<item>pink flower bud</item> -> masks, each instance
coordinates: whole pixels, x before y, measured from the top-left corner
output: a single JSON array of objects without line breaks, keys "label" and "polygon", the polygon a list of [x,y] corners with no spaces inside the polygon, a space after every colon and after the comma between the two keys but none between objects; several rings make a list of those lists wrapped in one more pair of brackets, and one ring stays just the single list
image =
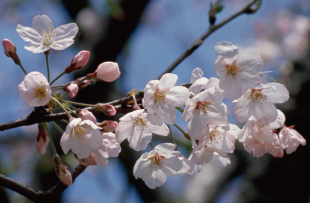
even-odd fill
[{"label": "pink flower bud", "polygon": [[77,94],[79,89],[78,85],[73,82],[71,82],[69,83],[63,87],[63,90],[68,93],[71,98],[74,98]]},{"label": "pink flower bud", "polygon": [[121,72],[119,71],[119,67],[117,63],[111,62],[104,62],[99,65],[94,73],[89,74],[86,76],[90,79],[98,79],[102,81],[108,82],[112,82],[114,81],[120,76]]},{"label": "pink flower bud", "polygon": [[80,160],[76,154],[74,154],[75,157],[81,165],[85,166],[90,165],[97,165],[97,164],[94,158],[92,152],[89,156],[89,157],[81,159]]},{"label": "pink flower bud", "polygon": [[101,127],[103,131],[107,133],[107,132],[111,132],[115,130],[117,128],[118,124],[118,122],[110,120],[107,120],[105,121],[100,124],[99,123],[99,127]]},{"label": "pink flower bud", "polygon": [[77,110],[78,117],[82,119],[83,120],[89,120],[93,122],[95,124],[97,124],[97,122],[96,118],[93,114],[93,113],[85,109],[81,109]]},{"label": "pink flower bud", "polygon": [[15,64],[19,64],[20,62],[20,60],[16,52],[16,50],[17,50],[15,46],[11,41],[7,39],[3,39],[2,44],[4,48],[4,53],[5,51],[6,56],[10,57],[14,60]]},{"label": "pink flower bud", "polygon": [[90,56],[90,52],[88,51],[80,51],[72,60],[70,66],[68,66],[65,70],[66,73],[70,73],[76,70],[79,70],[86,65],[89,60]]},{"label": "pink flower bud", "polygon": [[69,168],[62,163],[59,157],[60,156],[58,156],[54,158],[54,160],[56,164],[56,168],[55,170],[57,175],[61,181],[65,184],[69,186],[72,184],[72,179],[71,174]]},{"label": "pink flower bud", "polygon": [[96,109],[101,111],[108,116],[114,116],[116,113],[117,112],[114,106],[113,105],[105,104],[99,104],[101,103],[97,104],[97,105]]},{"label": "pink flower bud", "polygon": [[46,152],[46,148],[49,143],[50,139],[47,132],[44,128],[42,124],[38,124],[38,129],[39,131],[36,137],[35,144],[36,144],[36,148],[38,152],[38,153],[43,154]]},{"label": "pink flower bud", "polygon": [[89,83],[91,83],[91,80],[85,80],[79,84],[78,83],[83,79],[85,78],[83,77],[77,79],[72,83],[78,84],[78,86],[81,90],[82,89],[88,86]]}]

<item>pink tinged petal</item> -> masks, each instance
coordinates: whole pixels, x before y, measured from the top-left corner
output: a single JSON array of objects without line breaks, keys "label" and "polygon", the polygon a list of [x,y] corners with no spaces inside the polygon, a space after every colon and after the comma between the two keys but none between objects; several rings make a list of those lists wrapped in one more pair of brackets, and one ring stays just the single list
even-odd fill
[{"label": "pink tinged petal", "polygon": [[168,92],[167,92],[164,100],[166,100],[168,105],[172,105],[174,107],[179,107],[185,105],[185,104],[190,98],[189,99],[190,94],[189,90],[185,87],[181,86],[177,86],[170,88]]},{"label": "pink tinged petal", "polygon": [[189,100],[186,102],[185,109],[184,109],[182,117],[184,121],[186,121],[190,120],[193,116],[193,112],[196,106],[197,102],[197,101],[190,99],[192,100]]},{"label": "pink tinged petal", "polygon": [[147,124],[148,129],[153,133],[157,135],[168,136],[168,135],[170,131],[168,127],[167,127],[163,122],[161,126],[157,126],[153,125],[149,122]]},{"label": "pink tinged petal", "polygon": [[200,79],[203,75],[203,71],[198,67],[194,69],[191,73],[191,78],[190,83],[194,83],[196,80]]},{"label": "pink tinged petal", "polygon": [[198,79],[190,86],[189,91],[195,94],[198,94],[201,90],[205,89],[206,86],[209,80],[207,78],[203,77]]},{"label": "pink tinged petal", "polygon": [[163,172],[161,172],[163,171],[159,169],[157,170],[153,170],[152,174],[149,178],[143,179],[145,183],[149,188],[154,189],[157,187],[161,186],[165,183],[167,179],[167,175]]},{"label": "pink tinged petal", "polygon": [[169,176],[173,176],[177,175],[180,170],[181,170],[183,165],[181,160],[178,157],[174,156],[176,157],[164,158],[162,159],[162,163],[161,168],[162,166],[162,171]]},{"label": "pink tinged petal", "polygon": [[69,186],[72,184],[72,179],[70,171],[68,167],[63,165],[61,168],[56,168],[55,171],[56,169],[56,173],[60,180],[65,184]]},{"label": "pink tinged petal", "polygon": [[227,156],[227,154],[222,150],[211,147],[205,147],[199,151],[197,151],[193,154],[192,161],[197,164],[201,165],[205,163],[209,163],[212,159],[213,157],[213,153],[216,152],[221,156],[226,158]]},{"label": "pink tinged petal", "polygon": [[91,142],[89,138],[85,136],[83,138],[80,136],[76,136],[76,138],[75,138],[71,135],[69,139],[70,145],[71,150],[79,157],[77,158],[83,159],[81,158],[86,158],[90,155],[91,151]]},{"label": "pink tinged petal", "polygon": [[206,117],[206,121],[213,125],[228,125],[228,110],[226,105],[225,104],[221,104],[223,105],[217,106],[215,104],[214,108],[211,109],[209,113],[207,113]]},{"label": "pink tinged petal", "polygon": [[147,146],[151,140],[152,138],[152,134],[149,129],[145,126],[135,126],[134,129],[133,134],[128,137],[129,146],[136,151],[145,150]]},{"label": "pink tinged petal", "polygon": [[210,163],[212,163],[220,167],[225,167],[232,162],[230,160],[229,157],[223,158],[225,157],[220,156],[217,152],[214,152],[213,157]]},{"label": "pink tinged petal", "polygon": [[16,30],[17,32],[23,40],[36,44],[42,44],[43,42],[43,40],[41,34],[39,33],[34,29],[30,27],[28,27],[22,26],[18,24]]},{"label": "pink tinged petal", "polygon": [[228,132],[227,132],[224,134],[222,148],[220,148],[224,151],[228,153],[233,153],[235,149],[235,137],[233,135]]},{"label": "pink tinged petal", "polygon": [[93,113],[85,109],[81,109],[83,110],[79,110],[77,111],[78,117],[82,119],[82,121],[85,120],[89,120],[95,124],[97,123],[96,118],[93,114]]},{"label": "pink tinged petal", "polygon": [[73,39],[76,35],[78,31],[78,25],[77,27],[76,23],[69,23],[60,26],[56,28],[56,39],[55,37],[54,42],[60,41],[68,39]]},{"label": "pink tinged petal", "polygon": [[245,122],[251,117],[253,113],[253,109],[254,103],[253,99],[252,99],[250,94],[251,90],[247,90],[243,95],[238,101],[234,109],[234,114],[239,122]]},{"label": "pink tinged petal", "polygon": [[39,16],[41,15],[38,15],[34,17],[32,23],[31,27],[37,31],[38,33],[42,34],[44,28],[48,33],[48,28],[50,28],[51,33],[54,29],[54,27],[53,23],[49,17],[45,15]]},{"label": "pink tinged petal", "polygon": [[268,100],[265,101],[261,103],[257,102],[254,103],[253,108],[253,116],[260,124],[265,125],[269,125],[270,123],[275,121],[277,117],[277,111],[273,103],[269,102]]},{"label": "pink tinged petal", "polygon": [[100,131],[98,129],[96,130],[92,130],[89,128],[85,127],[86,130],[89,130],[89,133],[85,135],[90,139],[91,143],[91,149],[93,150],[97,150],[100,146],[102,142],[103,138],[101,135]]},{"label": "pink tinged petal", "polygon": [[275,121],[269,124],[269,127],[272,129],[276,129],[281,128],[284,124],[285,120],[285,116],[282,111],[281,112],[278,108],[277,111],[278,115]]},{"label": "pink tinged petal", "polygon": [[92,152],[94,156],[94,158],[96,162],[99,166],[104,167],[108,165],[108,160],[107,160],[109,156],[108,157],[108,152],[103,150],[102,151],[100,147],[98,150],[95,150]]},{"label": "pink tinged petal", "polygon": [[251,133],[252,137],[262,142],[271,143],[272,141],[272,132],[269,126],[267,126],[261,127],[256,124],[253,129]]},{"label": "pink tinged petal", "polygon": [[262,93],[266,95],[267,96],[267,100],[273,103],[282,103],[288,100],[289,98],[289,93],[287,89],[283,84],[277,83],[268,83],[263,85],[264,89],[263,87]]},{"label": "pink tinged petal", "polygon": [[162,120],[168,124],[174,124],[176,120],[176,111],[175,107],[167,105],[163,103],[159,103],[158,106],[158,111],[156,111],[156,113]]},{"label": "pink tinged petal", "polygon": [[33,53],[41,53],[46,51],[50,49],[51,48],[42,44],[32,43],[30,43],[28,44],[24,47],[27,50],[32,52]]},{"label": "pink tinged petal", "polygon": [[195,140],[199,140],[204,134],[205,133],[207,128],[207,124],[206,115],[202,113],[198,110],[195,110],[192,118],[189,122],[187,126],[188,132],[190,137],[194,138]]},{"label": "pink tinged petal", "polygon": [[252,120],[248,120],[244,126],[242,130],[237,133],[238,137],[240,142],[244,142],[251,133],[252,126],[254,126],[254,124]]},{"label": "pink tinged petal", "polygon": [[164,124],[162,119],[157,116],[158,115],[147,113],[146,117],[145,117],[152,125],[161,126]]},{"label": "pink tinged petal", "polygon": [[176,151],[175,150],[176,146],[174,144],[170,143],[160,143],[162,144],[158,144],[154,149],[154,150],[158,150],[167,154],[172,154],[176,156],[180,154],[180,152]]},{"label": "pink tinged petal", "polygon": [[44,127],[40,127],[39,125],[39,131],[36,137],[35,144],[36,144],[36,148],[38,152],[38,153],[43,154],[45,154],[47,145],[49,144],[50,139],[47,133],[44,129]]},{"label": "pink tinged petal", "polygon": [[237,139],[239,138],[238,134],[241,130],[238,126],[233,124],[229,124],[230,128],[228,132],[234,136],[236,140]]},{"label": "pink tinged petal", "polygon": [[226,79],[221,79],[219,83],[219,87],[223,90],[223,97],[229,99],[236,99],[242,92],[242,84],[240,80],[234,76],[230,75],[224,78]]},{"label": "pink tinged petal", "polygon": [[224,42],[220,42],[216,43],[215,47],[216,55],[218,56],[220,55],[226,58],[231,58],[237,55],[238,53],[239,55],[238,47],[232,44],[231,42],[223,41]]},{"label": "pink tinged petal", "polygon": [[134,126],[133,121],[120,121],[118,126],[115,131],[116,138],[119,144],[120,143],[121,143],[133,133]]},{"label": "pink tinged petal", "polygon": [[163,75],[159,81],[158,86],[159,89],[162,90],[166,90],[172,88],[175,84],[178,78],[178,76],[174,74],[168,73],[167,73]]}]

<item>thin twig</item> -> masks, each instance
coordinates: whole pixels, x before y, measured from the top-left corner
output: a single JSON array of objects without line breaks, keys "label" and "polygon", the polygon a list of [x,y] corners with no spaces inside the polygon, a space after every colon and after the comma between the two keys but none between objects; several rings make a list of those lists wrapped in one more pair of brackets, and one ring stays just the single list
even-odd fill
[{"label": "thin twig", "polygon": [[255,3],[261,0],[251,0],[250,2],[234,14],[216,25],[211,25],[207,31],[196,41],[177,59],[157,78],[160,79],[164,74],[172,72],[179,64],[196,50],[203,42],[208,36],[216,30],[232,20],[238,16],[245,13],[248,14],[250,14],[255,13],[258,8],[253,9],[249,8]]}]

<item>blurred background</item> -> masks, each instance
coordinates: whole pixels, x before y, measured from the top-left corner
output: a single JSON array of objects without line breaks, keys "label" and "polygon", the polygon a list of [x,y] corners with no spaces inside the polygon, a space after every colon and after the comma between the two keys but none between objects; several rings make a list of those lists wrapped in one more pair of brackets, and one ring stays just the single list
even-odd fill
[{"label": "blurred background", "polygon": [[[75,21],[80,27],[73,46],[61,51],[51,50],[50,59],[51,80],[59,75],[70,63],[73,57],[81,50],[90,50],[91,59],[86,67],[79,71],[63,77],[57,81],[55,85],[63,84],[94,71],[99,64],[105,61],[118,61],[122,73],[120,78],[114,83],[99,82],[80,91],[75,100],[87,103],[107,102],[125,97],[127,93],[133,89],[142,90],[149,81],[155,79],[180,55],[209,28],[208,14],[211,1],[207,0],[82,0],[78,1],[68,0],[46,1],[34,0],[0,0],[0,39],[8,38],[14,43],[23,65],[27,72],[38,71],[46,75],[45,54],[32,54],[23,48],[27,43],[20,38],[16,31],[17,24],[30,27],[34,16],[46,14],[50,17],[55,27]],[[105,168],[90,166],[76,180],[74,184],[67,188],[55,202],[95,202],[211,202],[222,203],[235,202],[309,202],[310,165],[309,160],[310,149],[309,145],[299,147],[297,151],[280,159],[267,154],[259,158],[255,158],[244,150],[242,143],[237,142],[235,154],[229,154],[232,163],[223,169],[208,163],[194,179],[184,176],[169,177],[163,186],[151,191],[142,180],[136,180],[132,173],[133,166],[143,152],[136,152],[128,147],[127,140],[122,145],[122,151],[119,158],[109,158],[109,165]],[[218,30],[205,40],[201,47],[179,65],[173,72],[179,76],[178,84],[189,83],[192,69],[201,67],[206,78],[217,77],[213,65],[216,59],[214,47],[216,42],[229,41],[238,46],[240,50],[253,50],[260,53],[264,61],[265,67],[264,71],[273,71],[269,76],[284,84],[290,91],[290,100],[278,106],[286,115],[286,126],[295,125],[295,129],[308,141],[309,137],[308,129],[310,120],[309,94],[310,90],[310,5],[308,0],[263,0],[260,9],[254,15],[242,15]],[[43,155],[38,154],[35,147],[35,137],[37,133],[37,124],[0,132],[0,173],[10,177],[37,190],[47,190],[59,182],[55,172],[54,162],[50,151]],[[24,73],[3,52],[0,56],[0,106],[1,110],[0,123],[8,122],[28,115],[33,109],[25,104],[19,95],[18,86],[24,78]],[[250,0],[225,0],[223,11],[217,15],[217,22],[224,20],[246,4]],[[31,202],[17,193],[0,187],[0,202]],[[53,138],[63,162],[72,169],[78,164],[72,153],[63,157],[59,144],[61,134],[53,130]],[[184,156],[188,157],[191,148],[190,144],[177,129],[171,128],[179,148]],[[163,142],[170,142],[169,138],[161,138],[154,136],[152,142],[156,144]],[[177,124],[186,130],[186,124],[178,113]],[[230,112],[229,121],[241,126]],[[229,101],[224,101],[232,113],[234,106]],[[267,78],[263,78],[263,82],[272,82]],[[122,115],[111,119],[117,120]]]}]

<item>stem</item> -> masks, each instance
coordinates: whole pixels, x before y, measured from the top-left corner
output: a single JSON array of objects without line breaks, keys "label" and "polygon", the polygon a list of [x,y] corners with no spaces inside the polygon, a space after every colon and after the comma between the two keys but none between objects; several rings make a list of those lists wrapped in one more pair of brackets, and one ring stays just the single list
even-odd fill
[{"label": "stem", "polygon": [[96,105],[88,104],[86,104],[77,102],[69,101],[64,101],[71,104],[73,104],[81,106],[90,107],[94,107],[95,109]]},{"label": "stem", "polygon": [[20,61],[18,64],[21,68],[25,74],[26,76],[27,74],[27,73],[23,67]]},{"label": "stem", "polygon": [[169,134],[170,134],[171,141],[174,145],[175,143],[174,138],[172,134],[171,129],[169,124],[167,124],[168,127],[170,132]]},{"label": "stem", "polygon": [[65,92],[60,98],[61,101],[66,94],[67,96],[67,92]]},{"label": "stem", "polygon": [[51,85],[62,76],[67,73],[65,71],[63,72],[53,80],[50,84]]},{"label": "stem", "polygon": [[71,115],[66,109],[58,100],[53,97],[51,97],[55,102],[59,104],[59,106],[61,106],[66,113],[69,119],[69,120],[74,118],[71,116]]},{"label": "stem", "polygon": [[50,51],[50,49],[44,52],[44,53],[46,56],[46,63],[47,67],[48,79],[49,84],[50,82],[50,77],[49,64],[48,58]]},{"label": "stem", "polygon": [[50,122],[54,125],[54,128],[55,126],[57,130],[62,134],[65,132],[53,121]]},{"label": "stem", "polygon": [[84,78],[80,81],[79,81],[77,85],[81,84],[83,81],[87,80],[87,76],[84,77],[86,78]]},{"label": "stem", "polygon": [[52,148],[53,154],[53,158],[57,157],[58,155],[55,148],[51,135],[49,130],[48,125],[49,124],[45,123],[46,129],[48,133],[50,139],[50,143]]},{"label": "stem", "polygon": [[175,124],[173,124],[176,128],[180,130],[184,136],[186,138],[190,140],[191,140],[191,139],[187,132],[185,132],[182,128]]}]

